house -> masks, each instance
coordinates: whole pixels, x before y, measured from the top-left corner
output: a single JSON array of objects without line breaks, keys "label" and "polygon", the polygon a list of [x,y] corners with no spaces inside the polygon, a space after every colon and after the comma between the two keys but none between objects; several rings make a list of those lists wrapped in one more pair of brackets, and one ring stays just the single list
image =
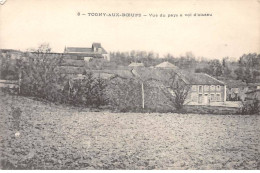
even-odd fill
[{"label": "house", "polygon": [[139,76],[145,84],[148,80],[155,80],[161,82],[164,86],[164,88],[168,88],[168,91],[173,94],[175,93],[171,89],[171,80],[175,82],[179,81],[184,84],[190,86],[189,93],[186,100],[186,103],[197,104],[204,105],[212,103],[224,103],[226,100],[226,86],[224,82],[218,80],[213,77],[203,73],[191,73],[186,71],[180,70],[157,68],[152,69],[150,68],[138,68],[131,71],[135,76]]},{"label": "house", "polygon": [[226,100],[226,86],[224,82],[220,81],[213,77],[207,74],[201,73],[193,73],[181,71],[177,72],[177,74],[179,77],[185,84],[190,86],[190,90],[186,100],[186,103],[194,104],[192,103],[204,105],[210,104],[216,102],[225,102]]},{"label": "house", "polygon": [[260,83],[250,83],[249,82],[248,87],[250,91],[260,89]]},{"label": "house", "polygon": [[246,93],[246,97],[245,101],[249,103],[251,103],[255,100],[256,100],[260,101],[260,89],[255,89],[257,90],[253,90]]},{"label": "house", "polygon": [[100,43],[93,43],[91,48],[81,47],[66,47],[65,46],[64,53],[68,55],[75,56],[79,59],[87,61],[89,61],[94,58],[102,58],[107,60],[110,61],[110,57],[106,50],[102,47]]},{"label": "house", "polygon": [[144,67],[144,64],[143,63],[133,62],[128,65],[130,67]]},{"label": "house", "polygon": [[226,83],[227,87],[226,93],[227,97],[227,101],[244,101],[246,97],[246,92],[248,92],[250,90],[247,84],[244,82],[240,80],[233,80],[229,79],[231,80],[222,80]]},{"label": "house", "polygon": [[9,49],[0,49],[0,54],[4,55],[5,56],[9,55],[12,60],[19,59],[23,56],[23,52],[19,50]]},{"label": "house", "polygon": [[171,63],[167,61],[163,62],[155,66],[155,68],[159,68],[172,69],[178,69],[178,67]]}]

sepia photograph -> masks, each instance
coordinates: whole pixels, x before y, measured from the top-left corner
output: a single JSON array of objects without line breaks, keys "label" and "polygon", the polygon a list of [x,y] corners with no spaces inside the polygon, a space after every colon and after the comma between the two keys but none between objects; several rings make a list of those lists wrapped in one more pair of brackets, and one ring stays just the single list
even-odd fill
[{"label": "sepia photograph", "polygon": [[156,0],[37,0],[0,0],[0,170],[7,170],[260,170],[260,0]]}]

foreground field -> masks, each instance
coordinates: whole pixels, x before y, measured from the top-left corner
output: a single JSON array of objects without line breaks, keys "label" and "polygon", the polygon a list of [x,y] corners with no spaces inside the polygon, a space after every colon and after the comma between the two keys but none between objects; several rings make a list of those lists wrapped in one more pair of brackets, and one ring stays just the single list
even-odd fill
[{"label": "foreground field", "polygon": [[[260,169],[259,151],[260,129],[260,116],[254,115],[247,116],[243,115],[210,115],[188,114],[164,114],[154,113],[150,114],[132,113],[88,112],[88,110],[82,110],[52,105],[21,97],[12,97],[8,95],[1,94],[0,105],[1,110],[0,115],[1,168],[4,169]],[[20,136],[15,136],[16,130],[14,130],[12,119],[15,110],[21,110]]]}]

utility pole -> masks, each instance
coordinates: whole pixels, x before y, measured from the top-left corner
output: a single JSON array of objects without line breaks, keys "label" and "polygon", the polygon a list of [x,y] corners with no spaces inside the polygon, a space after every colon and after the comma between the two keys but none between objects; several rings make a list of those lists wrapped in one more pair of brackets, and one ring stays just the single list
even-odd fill
[{"label": "utility pole", "polygon": [[144,90],[143,81],[141,85],[142,87],[142,107],[144,110]]},{"label": "utility pole", "polygon": [[19,73],[18,86],[18,94],[22,93],[21,92],[21,87],[22,73],[20,71]]}]

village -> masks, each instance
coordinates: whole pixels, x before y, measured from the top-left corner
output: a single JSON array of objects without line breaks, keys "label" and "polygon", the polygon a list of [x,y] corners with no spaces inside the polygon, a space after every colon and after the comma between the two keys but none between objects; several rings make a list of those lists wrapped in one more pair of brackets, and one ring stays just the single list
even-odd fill
[{"label": "village", "polygon": [[183,1],[109,0],[50,1],[28,1],[0,0],[0,160],[0,170],[187,170],[260,170],[259,148],[260,140],[260,29],[260,0],[220,1],[188,0]]},{"label": "village", "polygon": [[[110,53],[99,43],[93,43],[91,47],[73,47],[65,46],[63,53],[53,53],[48,45],[42,45],[36,50],[24,52],[13,50],[1,50],[1,78],[0,104],[1,108],[0,135],[1,169],[103,169],[232,169],[259,169],[258,154],[257,150],[259,142],[259,85],[250,81],[223,78],[210,73],[206,65],[194,67],[190,52],[186,58],[174,59],[169,55],[165,58],[156,58],[156,54],[148,53],[149,58],[143,58],[145,52],[131,52],[132,58],[127,58],[126,53]],[[211,66],[211,72],[221,66],[214,60],[215,66]],[[224,71],[228,71],[226,60]]]},{"label": "village", "polygon": [[[189,67],[181,68],[172,63],[172,58],[164,59],[156,64],[148,66],[145,66],[141,59],[134,58],[125,65],[116,65],[110,66],[106,64],[111,64],[111,53],[108,53],[101,45],[101,43],[93,43],[91,47],[69,47],[65,46],[63,53],[58,53],[48,52],[49,55],[62,55],[64,60],[59,69],[61,72],[68,75],[71,81],[80,80],[84,79],[86,72],[92,72],[93,74],[111,82],[129,79],[136,79],[141,81],[140,90],[142,97],[140,102],[141,108],[150,108],[151,102],[156,102],[152,104],[160,105],[166,102],[167,98],[163,99],[165,92],[155,91],[156,89],[161,90],[166,90],[174,96],[179,93],[174,93],[174,89],[170,87],[169,80],[170,82],[174,76],[172,83],[176,83],[177,80],[187,86],[189,86],[189,90],[185,96],[182,104],[189,106],[206,106],[217,107],[220,109],[224,107],[229,108],[241,108],[245,104],[251,104],[255,101],[260,101],[260,83],[247,83],[241,80],[223,78],[219,77],[215,77],[204,72],[191,71]],[[14,60],[21,58],[23,56],[22,52],[13,50],[1,50],[2,56],[9,55]],[[0,80],[1,87],[6,87],[17,88],[19,83],[17,80],[10,80],[2,79]],[[1,75],[5,72],[8,79],[8,70],[6,71],[2,68],[3,71]],[[152,110],[157,110],[157,106],[152,106]],[[37,54],[37,51],[31,51],[30,54]],[[10,67],[9,74],[13,73]]]}]

